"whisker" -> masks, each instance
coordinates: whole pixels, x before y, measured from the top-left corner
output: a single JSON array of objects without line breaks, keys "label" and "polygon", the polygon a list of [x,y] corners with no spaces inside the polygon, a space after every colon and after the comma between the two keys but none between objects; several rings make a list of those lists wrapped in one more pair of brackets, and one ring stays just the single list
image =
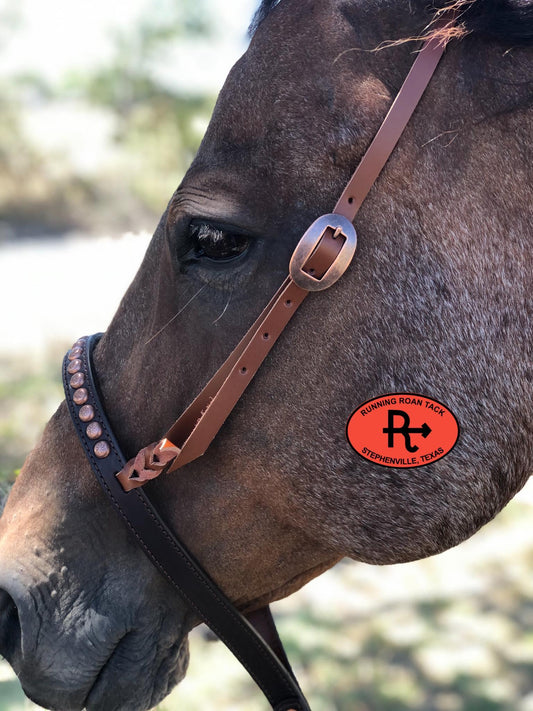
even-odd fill
[{"label": "whisker", "polygon": [[158,336],[172,323],[173,323],[194,300],[205,288],[207,286],[204,284],[189,300],[185,305],[164,324],[158,331],[145,342],[145,346],[149,344]]},{"label": "whisker", "polygon": [[212,325],[214,325],[221,319],[228,308],[230,303],[233,292],[233,290],[229,295],[228,299],[224,308],[219,316],[213,321]]},{"label": "whisker", "polygon": [[450,145],[457,136],[459,132],[459,129],[451,129],[453,130],[448,130],[444,131],[433,137],[424,143],[420,146],[422,148],[445,135],[454,133],[456,134],[452,139],[446,146]]}]

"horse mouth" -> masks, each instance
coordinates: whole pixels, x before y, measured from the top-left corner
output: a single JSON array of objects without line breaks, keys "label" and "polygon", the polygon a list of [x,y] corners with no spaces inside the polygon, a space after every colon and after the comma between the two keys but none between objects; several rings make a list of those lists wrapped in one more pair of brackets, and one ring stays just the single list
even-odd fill
[{"label": "horse mouth", "polygon": [[185,675],[189,660],[187,637],[181,637],[168,648],[153,672],[150,665],[143,663],[142,659],[136,660],[133,654],[128,654],[128,642],[133,633],[128,633],[118,643],[98,673],[79,710],[88,711],[147,711],[157,705]]},{"label": "horse mouth", "polygon": [[189,660],[187,636],[181,637],[168,648],[152,669],[150,663],[146,663],[141,659],[136,660],[134,654],[128,654],[129,642],[134,633],[127,633],[118,643],[100,670],[86,696],[80,709],[86,711],[147,711],[157,705],[185,675]]},{"label": "horse mouth", "polygon": [[122,637],[113,650],[106,661],[101,668],[88,692],[82,705],[83,711],[95,708],[92,704],[92,698],[100,694],[100,689],[109,666],[114,658],[118,657],[120,647],[124,645],[124,641],[128,638],[128,633]]}]

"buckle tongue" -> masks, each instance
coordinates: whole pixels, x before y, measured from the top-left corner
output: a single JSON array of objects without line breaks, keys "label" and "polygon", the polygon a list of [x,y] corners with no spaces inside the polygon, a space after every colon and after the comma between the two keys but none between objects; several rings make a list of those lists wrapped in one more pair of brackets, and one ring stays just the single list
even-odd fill
[{"label": "buckle tongue", "polygon": [[[332,286],[344,273],[352,261],[357,246],[357,235],[353,224],[343,215],[332,213],[321,216],[311,224],[297,245],[290,261],[289,270],[292,280],[300,287],[308,291],[320,291]],[[318,249],[323,239],[343,239],[342,246],[323,274],[318,277],[306,270],[306,265],[311,257]],[[328,230],[333,232],[326,237]]]}]

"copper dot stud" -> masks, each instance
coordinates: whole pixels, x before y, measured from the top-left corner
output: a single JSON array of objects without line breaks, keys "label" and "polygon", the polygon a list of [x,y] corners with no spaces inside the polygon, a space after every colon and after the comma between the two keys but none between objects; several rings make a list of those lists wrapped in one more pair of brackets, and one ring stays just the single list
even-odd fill
[{"label": "copper dot stud", "polygon": [[91,439],[97,439],[102,436],[103,431],[101,425],[97,422],[92,422],[87,426],[86,431],[87,437]]},{"label": "copper dot stud", "polygon": [[83,405],[79,411],[79,417],[82,422],[87,422],[91,421],[94,417],[95,413],[94,412],[94,408],[90,405]]},{"label": "copper dot stud", "polygon": [[74,346],[70,351],[68,355],[68,360],[70,360],[71,361],[80,357],[83,351],[83,349],[79,346]]},{"label": "copper dot stud", "polygon": [[73,396],[73,400],[76,405],[83,405],[87,402],[88,398],[88,391],[84,388],[80,388],[74,392]]},{"label": "copper dot stud", "polygon": [[81,372],[77,372],[71,377],[70,382],[70,386],[75,389],[81,387],[84,383],[85,377],[83,373]]},{"label": "copper dot stud", "polygon": [[80,371],[82,366],[82,363],[80,359],[73,359],[69,364],[67,368],[67,372],[71,374],[74,374]]},{"label": "copper dot stud", "polygon": [[106,458],[110,453],[110,448],[109,444],[105,441],[101,440],[94,445],[94,452],[97,458]]},{"label": "copper dot stud", "polygon": [[82,347],[85,345],[86,339],[85,337],[81,337],[83,338],[79,338],[73,345],[73,348],[78,347]]}]

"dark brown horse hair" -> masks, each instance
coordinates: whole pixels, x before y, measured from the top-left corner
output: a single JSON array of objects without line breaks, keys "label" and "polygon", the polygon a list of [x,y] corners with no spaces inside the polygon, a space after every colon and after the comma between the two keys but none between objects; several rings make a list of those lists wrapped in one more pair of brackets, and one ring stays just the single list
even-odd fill
[{"label": "dark brown horse hair", "polygon": [[533,0],[456,0],[452,2],[448,1],[434,4],[439,13],[451,10],[458,12],[460,24],[465,34],[473,34],[490,37],[518,45],[528,45],[533,44]]},{"label": "dark brown horse hair", "polygon": [[[447,38],[458,38],[471,34],[490,37],[517,45],[533,45],[533,0],[452,0],[436,0],[431,3],[425,3],[428,10],[440,14],[452,9],[458,13],[459,18],[457,26],[447,31]],[[263,0],[254,16],[249,29],[251,37],[258,27],[281,0]],[[434,33],[429,26],[427,32],[420,37],[402,40],[398,42],[425,39]]]}]

